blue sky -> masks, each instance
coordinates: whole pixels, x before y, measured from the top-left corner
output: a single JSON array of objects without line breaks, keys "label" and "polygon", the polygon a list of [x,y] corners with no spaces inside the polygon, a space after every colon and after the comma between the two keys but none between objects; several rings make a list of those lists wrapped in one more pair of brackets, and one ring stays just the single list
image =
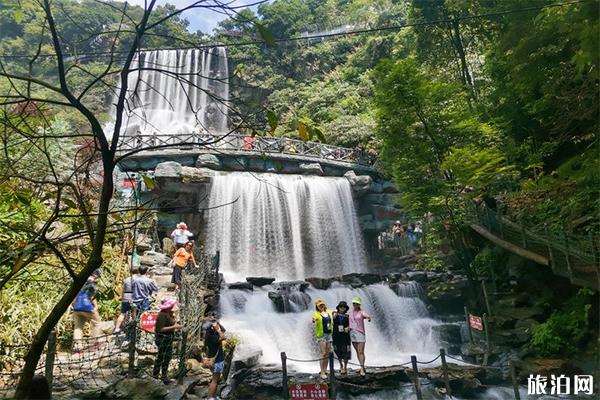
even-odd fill
[{"label": "blue sky", "polygon": [[[190,23],[189,30],[193,32],[200,30],[206,33],[211,33],[213,28],[216,27],[217,23],[222,20],[228,18],[224,15],[207,9],[200,8],[185,12],[183,15]],[[195,2],[192,0],[158,0],[157,5],[163,5],[168,3],[174,5],[179,8],[183,8]],[[234,0],[228,5],[233,6],[241,6],[247,4],[256,3],[256,0]],[[127,0],[131,4],[139,5],[143,7],[145,2],[144,0]],[[230,2],[225,0],[223,3],[228,3]],[[208,2],[208,4],[213,3],[209,0]],[[253,9],[257,8],[255,5]]]}]

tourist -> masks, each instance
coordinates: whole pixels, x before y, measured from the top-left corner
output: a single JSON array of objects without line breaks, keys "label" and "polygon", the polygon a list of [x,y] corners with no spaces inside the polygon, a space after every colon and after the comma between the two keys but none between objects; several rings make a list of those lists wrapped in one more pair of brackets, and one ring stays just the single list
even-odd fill
[{"label": "tourist", "polygon": [[172,348],[175,331],[182,329],[182,325],[176,323],[174,315],[174,308],[178,302],[174,299],[170,298],[164,298],[160,306],[160,311],[157,317],[155,327],[155,343],[158,348],[158,353],[153,368],[153,377],[159,380],[159,373],[161,374],[163,383],[167,385],[173,382],[168,377],[168,368],[173,355],[173,348]]},{"label": "tourist", "polygon": [[144,312],[148,310],[152,302],[152,297],[154,293],[158,292],[158,288],[154,280],[146,275],[148,267],[142,264],[139,268],[139,277],[132,281],[132,299],[139,312]]},{"label": "tourist", "polygon": [[364,320],[366,319],[371,323],[371,317],[361,309],[361,304],[362,302],[360,297],[354,297],[352,300],[353,310],[349,313],[350,331],[350,337],[353,347],[355,348],[360,366],[359,374],[364,377],[366,373],[365,368],[365,348],[366,338]]},{"label": "tourist", "polygon": [[216,400],[216,394],[221,375],[224,371],[225,357],[222,344],[225,339],[225,330],[214,315],[211,319],[211,324],[205,334],[205,345],[207,358],[209,359],[208,363],[211,364],[212,378],[208,388],[208,400]]},{"label": "tourist", "polygon": [[344,301],[340,301],[336,308],[337,312],[333,312],[333,332],[332,336],[333,342],[333,347],[335,354],[336,354],[340,364],[340,373],[343,375],[347,374],[347,366],[348,362],[351,357],[351,347],[349,321],[349,317],[347,313],[349,308],[347,303]]},{"label": "tourist", "polygon": [[406,235],[411,245],[412,245],[415,243],[416,239],[414,232],[415,229],[414,224],[409,224],[406,231]]},{"label": "tourist", "polygon": [[317,299],[315,302],[315,308],[316,310],[313,314],[312,321],[315,325],[315,337],[319,346],[320,356],[320,375],[321,379],[327,379],[327,374],[328,356],[331,351],[332,332],[333,326],[332,322],[333,318],[332,314],[327,308],[325,302],[321,299]]},{"label": "tourist", "polygon": [[182,272],[184,268],[188,267],[195,267],[196,265],[195,259],[193,253],[193,243],[188,241],[184,247],[178,249],[175,254],[173,258],[174,263],[172,277],[171,282],[175,284],[176,290],[179,290],[181,283]]},{"label": "tourist", "polygon": [[[95,298],[97,291],[97,287],[96,280],[100,277],[101,273],[99,269],[95,269],[92,273],[74,300],[72,304],[74,327],[73,342],[74,340],[73,352],[82,352],[83,329],[86,323],[90,321],[91,327],[91,335],[95,340],[100,334],[100,328],[101,318],[98,311],[97,303]],[[97,342],[93,345],[97,348]]]},{"label": "tourist", "polygon": [[182,247],[191,240],[195,236],[191,232],[187,230],[188,228],[184,222],[180,222],[177,226],[175,230],[170,234],[175,246],[177,250]]},{"label": "tourist", "polygon": [[139,267],[134,266],[131,270],[131,276],[124,279],[122,284],[121,299],[121,304],[120,313],[116,321],[115,325],[115,329],[114,333],[117,334],[121,332],[121,326],[127,314],[130,314],[131,310],[131,306],[133,303],[133,281],[138,275],[139,271]]}]

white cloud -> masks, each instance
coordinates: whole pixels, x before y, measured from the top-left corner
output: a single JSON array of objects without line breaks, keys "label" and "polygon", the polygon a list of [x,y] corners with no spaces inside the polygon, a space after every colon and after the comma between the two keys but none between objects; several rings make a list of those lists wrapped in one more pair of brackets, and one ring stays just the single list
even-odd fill
[{"label": "white cloud", "polygon": [[[182,16],[190,22],[188,29],[193,32],[200,30],[206,33],[211,33],[218,23],[219,22],[227,18],[227,16],[219,12],[204,8],[197,8],[182,13]],[[179,8],[183,8],[195,2],[192,0],[157,0],[157,5],[172,4]],[[256,2],[256,0],[236,0],[229,5],[232,6],[242,6]],[[127,3],[144,7],[146,0],[128,0]],[[210,5],[212,2],[207,1]],[[256,9],[256,6],[251,8]]]}]

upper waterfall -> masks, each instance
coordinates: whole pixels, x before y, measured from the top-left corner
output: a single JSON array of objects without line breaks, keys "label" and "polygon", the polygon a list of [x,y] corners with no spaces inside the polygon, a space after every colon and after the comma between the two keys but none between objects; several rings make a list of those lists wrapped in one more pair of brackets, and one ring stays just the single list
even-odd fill
[{"label": "upper waterfall", "polygon": [[332,276],[353,272],[365,272],[366,266],[363,242],[355,210],[350,183],[344,178],[330,178],[311,176],[238,173],[214,176],[209,201],[210,209],[208,213],[206,251],[210,254],[220,250],[222,270],[238,279],[250,276],[272,276],[278,279],[303,279],[309,276]]},{"label": "upper waterfall", "polygon": [[[225,133],[227,128],[229,94],[227,53],[225,47],[214,47],[204,50],[192,49],[143,51],[138,53],[133,61],[128,79],[128,92],[121,131],[121,135],[128,136],[139,134],[151,134],[172,135],[196,132]],[[113,96],[112,105],[113,120],[117,98]],[[112,131],[113,125],[112,121],[106,131]]]}]

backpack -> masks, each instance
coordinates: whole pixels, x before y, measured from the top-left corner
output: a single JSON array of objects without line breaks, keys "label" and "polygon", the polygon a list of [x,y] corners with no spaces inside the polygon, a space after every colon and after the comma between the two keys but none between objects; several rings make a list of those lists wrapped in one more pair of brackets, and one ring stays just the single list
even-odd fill
[{"label": "backpack", "polygon": [[85,287],[79,292],[75,300],[73,307],[73,311],[88,312],[94,312],[94,306],[92,302],[91,298],[89,294],[89,288]]}]

